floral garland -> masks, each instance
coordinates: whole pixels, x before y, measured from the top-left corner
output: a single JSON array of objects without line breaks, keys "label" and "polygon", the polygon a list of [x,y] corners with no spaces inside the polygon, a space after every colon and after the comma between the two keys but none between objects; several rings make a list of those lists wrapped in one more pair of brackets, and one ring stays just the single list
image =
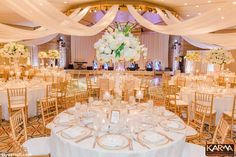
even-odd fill
[{"label": "floral garland", "polygon": [[201,57],[199,52],[191,52],[193,53],[188,53],[184,58],[189,61],[198,62],[202,61],[201,60]]},{"label": "floral garland", "polygon": [[207,53],[206,60],[208,63],[213,64],[221,65],[225,64],[229,64],[233,62],[234,62],[234,58],[233,58],[231,53],[229,51],[221,49],[213,49],[211,50]]},{"label": "floral garland", "polygon": [[8,43],[3,46],[4,47],[0,49],[0,56],[7,58],[25,58],[29,57],[30,54],[28,49],[25,45],[13,42],[9,43]]},{"label": "floral garland", "polygon": [[38,58],[43,59],[44,58],[48,58],[48,53],[44,51],[40,51],[38,54]]},{"label": "floral garland", "polygon": [[118,25],[116,29],[112,30],[106,31],[102,38],[97,41],[94,46],[96,50],[96,56],[98,61],[102,63],[105,63],[110,61],[114,62],[125,61],[138,61],[140,58],[142,53],[145,59],[147,55],[147,48],[144,47],[144,45],[141,45],[139,39],[132,34],[131,31],[133,27],[134,26],[128,25],[123,26],[125,27]]}]

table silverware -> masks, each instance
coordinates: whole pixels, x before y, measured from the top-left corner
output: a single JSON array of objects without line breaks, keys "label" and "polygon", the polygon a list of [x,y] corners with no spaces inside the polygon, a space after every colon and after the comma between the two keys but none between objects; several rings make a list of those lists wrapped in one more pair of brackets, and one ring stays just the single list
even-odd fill
[{"label": "table silverware", "polygon": [[93,147],[94,149],[96,147],[97,141],[98,136],[96,135],[94,140]]}]

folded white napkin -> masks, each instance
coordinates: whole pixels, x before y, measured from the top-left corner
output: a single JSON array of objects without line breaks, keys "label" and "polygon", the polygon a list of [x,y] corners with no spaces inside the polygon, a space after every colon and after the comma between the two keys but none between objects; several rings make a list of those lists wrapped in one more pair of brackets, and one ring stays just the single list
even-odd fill
[{"label": "folded white napkin", "polygon": [[63,131],[63,134],[70,138],[76,138],[85,134],[88,130],[85,128],[77,126],[78,127],[73,127]]},{"label": "folded white napkin", "polygon": [[106,136],[108,137],[104,137],[102,141],[103,144],[107,146],[114,147],[122,146],[124,142],[125,141],[121,140],[123,139],[117,136]]},{"label": "folded white napkin", "polygon": [[150,131],[147,131],[143,132],[143,139],[148,142],[155,143],[157,143],[163,140],[164,138],[165,140],[165,137],[161,135],[160,135],[157,133]]}]

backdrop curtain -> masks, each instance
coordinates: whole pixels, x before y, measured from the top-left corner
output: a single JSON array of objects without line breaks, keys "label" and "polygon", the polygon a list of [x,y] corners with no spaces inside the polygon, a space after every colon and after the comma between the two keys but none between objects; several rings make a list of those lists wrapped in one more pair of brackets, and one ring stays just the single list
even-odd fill
[{"label": "backdrop curtain", "polygon": [[[138,61],[139,66],[143,69],[145,68],[145,64],[147,60],[156,60],[161,62],[163,68],[168,66],[168,61],[169,35],[161,34],[162,33],[148,32],[143,32],[139,37],[142,44],[144,44],[146,48],[147,47],[148,51],[148,55],[146,60],[145,59],[141,57],[140,61]],[[89,37],[85,37],[71,36],[71,60],[72,62],[77,61],[87,61],[88,65],[92,65],[92,61],[95,59],[95,55],[96,53],[94,47],[94,43],[98,41],[101,37],[102,35],[101,33],[97,35]],[[128,64],[125,65],[128,66]]]}]

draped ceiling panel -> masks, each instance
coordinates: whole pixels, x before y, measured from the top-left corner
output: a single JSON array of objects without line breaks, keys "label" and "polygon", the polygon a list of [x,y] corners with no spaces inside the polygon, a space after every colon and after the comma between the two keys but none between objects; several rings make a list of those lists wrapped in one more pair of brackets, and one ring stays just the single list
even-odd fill
[{"label": "draped ceiling panel", "polygon": [[[35,40],[24,42],[30,45],[34,43],[42,43],[43,41],[47,41],[52,37],[59,33],[78,36],[92,36],[97,34],[103,30],[111,24],[116,16],[118,11],[118,5],[113,5],[97,23],[90,27],[78,23],[86,14],[89,9],[88,7],[83,10],[77,9],[68,17],[46,0],[22,0],[18,1],[14,0],[5,0],[0,2],[21,16],[43,27],[33,31],[17,28],[3,24],[0,24],[0,41],[2,42],[15,41],[40,38],[39,40]],[[127,6],[129,12],[136,20],[139,24],[153,31],[167,34],[180,35],[184,37],[188,41],[198,47],[211,48],[219,46],[230,49],[236,48],[236,33],[224,34],[216,34],[210,33],[215,31],[232,27],[236,25],[236,19],[231,16],[236,14],[236,5],[232,5],[233,0],[230,0],[220,8],[212,8],[200,15],[184,21],[179,20],[168,11],[168,18],[164,17],[163,13],[159,10],[160,15],[167,25],[155,25],[140,15],[134,7],[130,5]]]}]

